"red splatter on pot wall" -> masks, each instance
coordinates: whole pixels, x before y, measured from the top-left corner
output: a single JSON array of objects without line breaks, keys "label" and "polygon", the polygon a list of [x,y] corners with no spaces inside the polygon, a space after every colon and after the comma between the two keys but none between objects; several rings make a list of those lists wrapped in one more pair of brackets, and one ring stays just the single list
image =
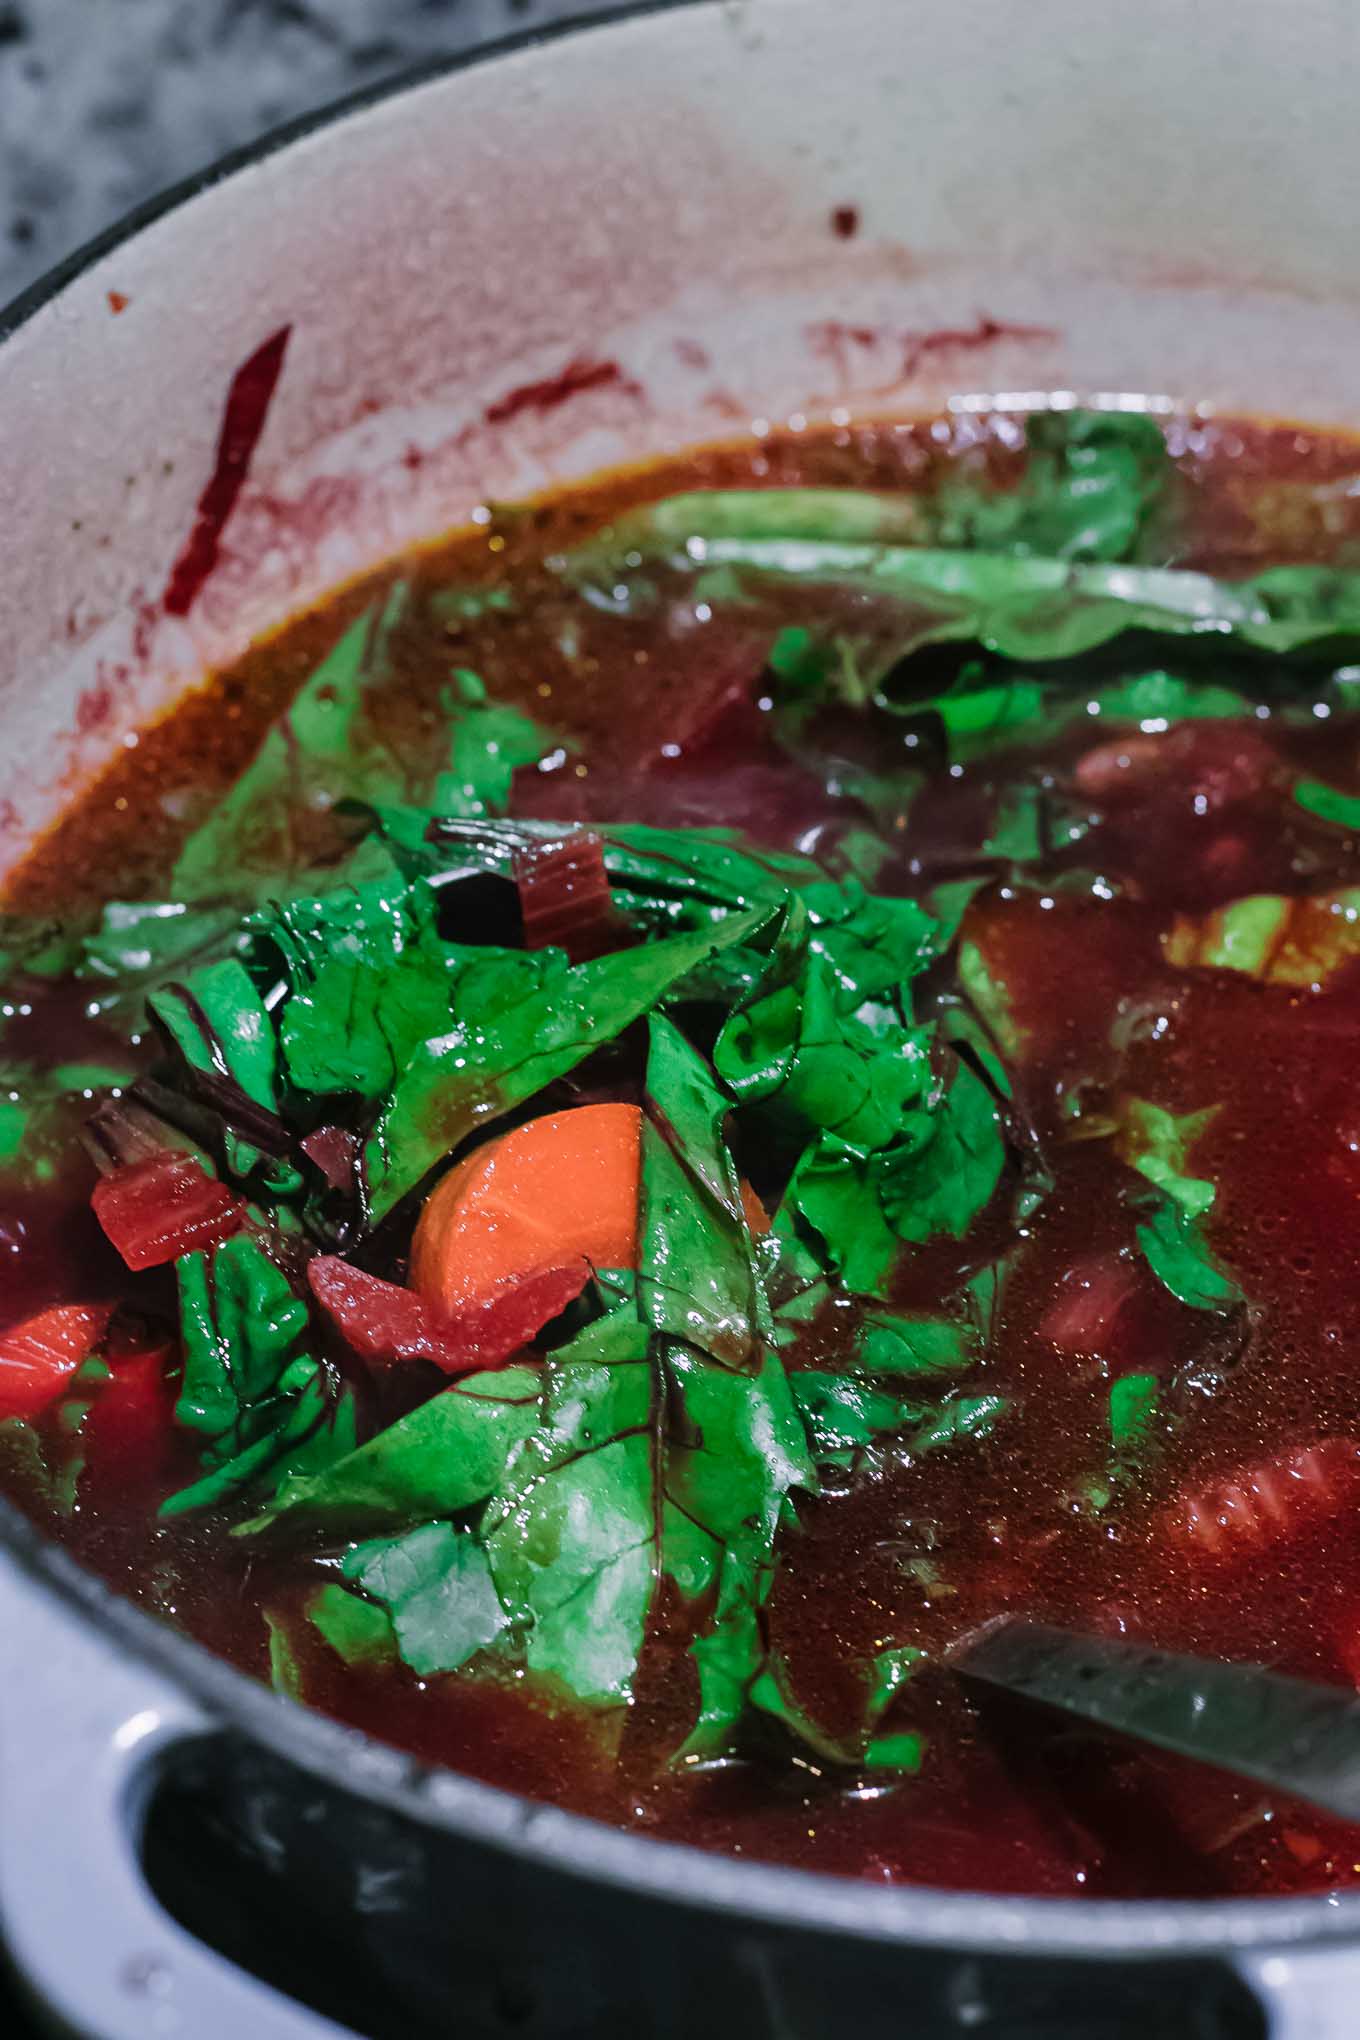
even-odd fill
[{"label": "red splatter on pot wall", "polygon": [[222,534],[246,479],[281,372],[292,326],[284,326],[271,335],[236,371],[226,398],[213,472],[198,502],[194,525],[169,578],[163,598],[166,615],[186,616],[218,559]]}]

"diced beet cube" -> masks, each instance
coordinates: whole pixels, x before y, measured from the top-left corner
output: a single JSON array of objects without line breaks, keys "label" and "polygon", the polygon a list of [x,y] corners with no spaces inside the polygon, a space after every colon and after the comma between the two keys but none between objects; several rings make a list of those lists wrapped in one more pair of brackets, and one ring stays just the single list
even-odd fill
[{"label": "diced beet cube", "polygon": [[573,963],[587,961],[620,947],[627,939],[626,925],[614,906],[605,867],[601,839],[592,831],[581,829],[515,854],[514,874],[522,908],[525,945],[532,950],[556,945],[565,949]]},{"label": "diced beet cube", "polygon": [[101,1226],[130,1269],[139,1270],[168,1263],[186,1253],[218,1244],[243,1228],[247,1214],[246,1204],[189,1157],[167,1149],[144,1160],[116,1168],[99,1180],[90,1199]]}]

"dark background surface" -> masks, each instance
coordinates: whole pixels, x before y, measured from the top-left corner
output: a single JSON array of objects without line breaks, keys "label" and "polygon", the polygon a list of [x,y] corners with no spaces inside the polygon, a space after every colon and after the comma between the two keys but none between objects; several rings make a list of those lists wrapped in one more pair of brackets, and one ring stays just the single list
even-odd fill
[{"label": "dark background surface", "polygon": [[[612,0],[0,0],[0,306],[142,200],[285,121],[425,60],[580,13],[606,11]],[[8,2040],[36,2040],[48,2030],[32,2023],[0,1968],[0,2033]]]}]

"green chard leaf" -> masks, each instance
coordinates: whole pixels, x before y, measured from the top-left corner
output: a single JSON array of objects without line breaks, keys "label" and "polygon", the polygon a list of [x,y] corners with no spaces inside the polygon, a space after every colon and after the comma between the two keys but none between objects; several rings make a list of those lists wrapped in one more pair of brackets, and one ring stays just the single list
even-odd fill
[{"label": "green chard leaf", "polygon": [[0,1171],[20,1182],[39,1184],[51,1181],[69,1162],[81,1127],[90,1117],[92,1100],[100,1093],[119,1093],[137,1074],[129,1058],[125,1064],[68,1063],[53,1068],[21,1063],[0,1063]]},{"label": "green chard leaf", "polygon": [[946,1099],[932,1117],[923,1145],[903,1144],[885,1154],[879,1176],[879,1193],[885,1216],[899,1238],[920,1243],[939,1234],[960,1240],[995,1192],[1007,1156],[999,1113],[988,1088],[967,1062],[959,1061]]},{"label": "green chard leaf", "polygon": [[553,738],[516,711],[489,702],[478,676],[457,672],[443,699],[447,752],[392,749],[369,709],[391,678],[388,643],[407,596],[398,585],[381,611],[369,612],[349,629],[266,735],[255,757],[207,819],[187,840],[169,886],[174,898],[196,903],[232,892],[257,899],[277,889],[281,875],[294,878],[315,861],[316,845],[293,840],[296,816],[321,813],[346,799],[380,805],[427,799],[446,812],[476,817],[504,809],[515,767],[537,761],[552,746]]},{"label": "green chard leaf", "polygon": [[545,1380],[539,1367],[523,1364],[465,1376],[324,1470],[285,1482],[269,1506],[238,1528],[236,1535],[253,1536],[274,1532],[308,1536],[345,1536],[364,1531],[403,1530],[430,1518],[452,1516],[485,1501],[498,1486],[517,1447],[540,1425]]},{"label": "green chard leaf", "polygon": [[19,1488],[60,1515],[68,1518],[76,1511],[80,1481],[85,1465],[84,1430],[91,1409],[110,1377],[110,1368],[102,1358],[94,1353],[79,1366],[68,1390],[55,1408],[55,1422],[36,1424],[20,1417],[0,1420],[0,1465]]},{"label": "green chard leaf", "polygon": [[[340,1570],[388,1616],[402,1660],[421,1676],[455,1671],[502,1636],[509,1624],[495,1588],[486,1551],[469,1532],[456,1530],[446,1522],[430,1522],[399,1538],[363,1542],[345,1554]],[[354,1648],[357,1627],[352,1617],[343,1633],[348,1647]]]},{"label": "green chard leaf", "polygon": [[1138,1243],[1155,1275],[1172,1294],[1193,1309],[1228,1312],[1244,1303],[1244,1295],[1236,1280],[1220,1266],[1207,1246],[1200,1224],[1173,1198],[1164,1195],[1147,1222],[1137,1228]]},{"label": "green chard leaf", "polygon": [[681,1761],[716,1754],[732,1744],[766,1653],[758,1614],[768,1596],[776,1562],[776,1537],[793,1488],[817,1491],[815,1465],[785,1371],[774,1353],[768,1353],[757,1381],[746,1384],[709,1366],[700,1379],[698,1361],[683,1363],[691,1383],[684,1403],[685,1415],[699,1427],[696,1448],[681,1454],[668,1488],[667,1567],[683,1590],[702,1591],[713,1576],[712,1557],[705,1564],[704,1536],[721,1552],[716,1565],[717,1597],[712,1620],[691,1646],[700,1684],[699,1716],[678,1756]]},{"label": "green chard leaf", "polygon": [[630,1695],[654,1591],[657,1565],[658,1472],[652,1415],[652,1372],[647,1360],[608,1364],[550,1359],[545,1363],[542,1417],[508,1465],[479,1525],[498,1596],[521,1641],[525,1666],[588,1702],[619,1702]]},{"label": "green chard leaf", "polygon": [[[772,1654],[749,1689],[750,1704],[785,1728],[797,1742],[813,1750],[823,1764],[857,1772],[885,1771],[914,1776],[922,1767],[926,1748],[925,1739],[918,1732],[908,1731],[875,1736],[872,1732],[875,1715],[871,1698],[866,1697],[860,1733],[850,1736],[832,1734],[815,1721],[796,1696],[788,1664]],[[904,1657],[904,1652],[882,1654]]]},{"label": "green chard leaf", "polygon": [[810,1447],[817,1464],[848,1466],[882,1433],[898,1432],[909,1425],[923,1424],[930,1409],[918,1396],[905,1396],[862,1379],[810,1369],[795,1371],[790,1378],[794,1397],[807,1428]]},{"label": "green chard leaf", "polygon": [[786,1134],[805,1137],[827,1132],[865,1151],[886,1147],[898,1136],[906,1113],[920,1104],[932,1084],[925,1029],[904,1029],[890,1015],[845,1013],[829,960],[809,948],[804,936],[798,964],[776,954],[771,972],[772,988],[761,987],[725,1021],[715,1049],[715,1067],[734,1098],[743,1105],[764,1101],[766,1114]]},{"label": "green chard leaf", "polygon": [[[901,631],[882,665],[889,670],[928,644],[974,646],[998,659],[1036,665],[1082,657],[1133,631],[1173,644],[1213,638],[1216,648],[1338,662],[1360,645],[1360,575],[1313,567],[1272,567],[1251,580],[1229,582],[1185,569],[1072,561],[1066,558],[800,538],[740,537],[703,539],[702,563],[747,577],[752,592],[784,584],[822,585],[903,604]],[[675,554],[672,565],[694,564],[693,554]]]},{"label": "green chard leaf", "polygon": [[279,1050],[274,1024],[245,966],[233,957],[197,969],[186,984],[171,984],[150,994],[149,1006],[196,1082],[228,1121],[223,1155],[229,1173],[242,1180],[258,1172],[264,1185],[276,1196],[285,1196],[299,1189],[302,1178],[290,1162],[264,1154],[256,1144],[232,1128],[242,1102],[259,1107],[267,1119],[277,1120],[279,1108]]},{"label": "green chard leaf", "polygon": [[336,1384],[321,1365],[309,1356],[292,1361],[279,1378],[276,1393],[266,1411],[271,1427],[234,1455],[211,1466],[200,1480],[164,1501],[160,1513],[166,1517],[224,1504],[246,1493],[275,1490],[289,1480],[304,1478],[351,1453],[356,1442],[356,1419],[352,1392]]},{"label": "green chard leaf", "polygon": [[1192,1308],[1213,1311],[1233,1310],[1244,1301],[1242,1289],[1212,1254],[1201,1225],[1216,1199],[1215,1185],[1209,1179],[1191,1176],[1188,1171],[1189,1150],[1217,1114],[1217,1106],[1187,1115],[1172,1115],[1147,1100],[1128,1098],[1120,1102],[1115,1151],[1153,1185],[1157,1194],[1148,1219],[1137,1228],[1138,1243],[1155,1275],[1172,1294]]},{"label": "green chard leaf", "polygon": [[900,1241],[885,1216],[879,1194],[879,1157],[871,1156],[831,1135],[823,1135],[803,1152],[790,1181],[784,1202],[812,1231],[847,1290],[858,1294],[879,1295],[900,1251]]},{"label": "green chard leaf", "polygon": [[763,1340],[774,1330],[758,1252],[743,1213],[737,1174],[721,1132],[728,1107],[701,1060],[666,1020],[656,1020],[647,1068],[648,1113],[667,1133],[644,1139],[639,1293],[645,1315],[654,1327],[658,1418],[666,1438],[661,1564],[688,1598],[717,1590],[713,1616],[691,1646],[700,1680],[700,1715],[681,1755],[689,1758],[723,1747],[735,1731],[763,1650],[757,1611],[768,1593],[777,1529],[791,1488],[815,1489],[817,1476],[782,1363]]},{"label": "green chard leaf", "polygon": [[[759,911],[767,917],[784,908],[793,893],[808,917],[808,949],[828,960],[846,1010],[890,993],[926,968],[941,951],[934,919],[914,900],[872,894],[854,876],[835,881],[813,860],[795,854],[748,850],[737,832],[729,829],[666,829],[630,823],[599,831],[614,904],[642,936],[711,931],[729,916]],[[436,842],[424,842],[432,818],[408,811],[383,817],[383,827],[420,853],[424,869],[463,864],[509,875],[517,850],[561,835],[560,825],[518,822],[465,825],[434,820]],[[724,952],[716,975],[709,964],[684,986],[686,995],[733,999],[755,988],[766,968],[766,959],[737,948]]]},{"label": "green chard leaf", "polygon": [[1044,864],[1073,848],[1090,831],[1091,816],[1042,785],[1031,782],[1013,782],[1004,789],[983,847],[985,854],[1018,866]]},{"label": "green chard leaf", "polygon": [[[651,1010],[711,956],[754,935],[768,917],[759,912],[735,916],[703,932],[616,953],[566,970],[557,951],[520,959],[525,970],[504,969],[500,977],[483,962],[468,967],[483,974],[478,983],[455,982],[452,1023],[446,1033],[421,1043],[406,1063],[364,1154],[373,1220],[381,1219],[442,1157],[479,1126],[535,1094]],[[541,975],[536,990],[523,981],[532,974]]]},{"label": "green chard leaf", "polygon": [[1147,1100],[1129,1096],[1119,1102],[1119,1126],[1115,1141],[1116,1153],[1172,1199],[1190,1220],[1202,1217],[1214,1203],[1215,1187],[1210,1180],[1191,1176],[1188,1171],[1189,1150],[1218,1114],[1216,1105],[1188,1115],[1173,1115]]},{"label": "green chard leaf", "polygon": [[326,1643],[347,1666],[359,1667],[390,1664],[399,1654],[391,1617],[385,1608],[331,1582],[310,1595],[304,1613]]},{"label": "green chard leaf", "polygon": [[289,1362],[298,1356],[308,1330],[308,1307],[294,1292],[287,1279],[248,1235],[242,1234],[211,1251],[183,1255],[177,1264],[185,1368],[175,1416],[182,1426],[200,1433],[221,1456],[251,1441],[260,1429],[259,1413],[267,1407]]},{"label": "green chard leaf", "polygon": [[0,912],[0,972],[8,983],[22,978],[43,979],[64,976],[78,963],[83,947],[79,924],[73,926],[65,919]]},{"label": "green chard leaf", "polygon": [[963,1439],[988,1435],[1008,1407],[1009,1399],[997,1393],[958,1394],[941,1403],[936,1410],[908,1440],[909,1453],[914,1457],[938,1448],[952,1445]]},{"label": "green chard leaf", "polygon": [[84,939],[77,975],[90,983],[91,1002],[103,1022],[136,1034],[144,1023],[147,994],[157,987],[221,956],[242,956],[250,947],[235,904],[195,907],[180,901],[113,902],[105,904],[99,927]]},{"label": "green chard leaf", "polygon": [[1169,725],[1183,721],[1240,719],[1253,715],[1253,700],[1237,690],[1211,682],[1189,680],[1166,671],[1157,670],[1096,685],[1083,707],[1096,723],[1135,723],[1141,725]]},{"label": "green chard leaf", "polygon": [[932,503],[935,543],[1077,560],[1126,561],[1137,557],[1150,525],[1167,507],[1177,475],[1161,431],[1153,420],[1142,413],[1054,409],[1033,413],[1026,422],[1027,462],[1019,484],[1012,488],[978,487],[956,473],[948,476]]},{"label": "green chard leaf", "polygon": [[273,905],[254,917],[254,924],[284,957],[290,990],[281,1011],[280,1043],[289,1078],[299,1089],[318,1094],[351,1093],[372,1102],[386,1095],[418,1045],[449,1024],[456,956],[435,934],[433,896],[421,885],[377,881],[316,897]]},{"label": "green chard leaf", "polygon": [[1316,779],[1300,778],[1293,784],[1292,797],[1297,804],[1313,815],[1351,831],[1360,830],[1360,797],[1345,793]]},{"label": "green chard leaf", "polygon": [[773,1324],[741,1198],[739,1178],[721,1133],[730,1105],[716,1087],[702,1059],[670,1021],[655,1013],[651,1019],[642,1150],[641,1218],[643,1238],[638,1287],[642,1318],[656,1334],[698,1347],[723,1366],[749,1369],[756,1361],[759,1341],[773,1336]]},{"label": "green chard leaf", "polygon": [[1111,1446],[1117,1454],[1124,1455],[1136,1450],[1144,1443],[1156,1415],[1160,1399],[1160,1384],[1155,1374],[1136,1373],[1119,1377],[1109,1385],[1109,1425]]},{"label": "green chard leaf", "polygon": [[754,1243],[763,1285],[774,1314],[774,1342],[781,1350],[794,1344],[812,1322],[831,1295],[831,1285],[822,1262],[798,1236],[787,1201],[780,1208],[769,1231]]},{"label": "green chard leaf", "polygon": [[431,798],[433,807],[443,815],[472,818],[501,813],[509,802],[514,770],[537,763],[553,745],[553,736],[517,710],[489,702],[484,682],[477,675],[458,668],[441,700],[450,745],[448,764],[436,777]]},{"label": "green chard leaf", "polygon": [[871,1311],[862,1319],[855,1354],[857,1368],[869,1375],[928,1379],[968,1371],[977,1357],[978,1338],[974,1327],[965,1321]]},{"label": "green chard leaf", "polygon": [[266,1608],[264,1618],[268,1641],[268,1661],[271,1686],[279,1695],[299,1703],[303,1701],[305,1684],[302,1663],[297,1651],[291,1625],[275,1611]]},{"label": "green chard leaf", "polygon": [[726,541],[793,540],[851,545],[945,546],[994,552],[1116,562],[1132,559],[1173,491],[1177,473],[1157,424],[1136,413],[1054,409],[1035,413],[1026,421],[1027,461],[1019,483],[1004,491],[953,473],[933,496],[837,488],[698,491],[640,507],[626,514],[570,559],[570,578],[591,580],[630,554],[670,557],[692,565],[712,564]]},{"label": "green chard leaf", "polygon": [[277,872],[297,870],[299,862],[288,839],[289,811],[323,805],[341,792],[393,798],[390,761],[379,771],[365,767],[353,739],[365,682],[380,653],[382,622],[371,611],[350,627],[266,735],[254,758],[202,825],[186,840],[169,884],[172,896],[191,903],[272,883]]},{"label": "green chard leaf", "polygon": [[203,1437],[204,1478],[161,1505],[166,1516],[219,1504],[239,1492],[274,1486],[290,1476],[308,1473],[351,1450],[355,1435],[352,1396],[332,1383],[327,1370],[305,1350],[309,1313],[286,1279],[250,1236],[242,1233],[206,1254],[185,1254],[177,1264],[184,1359],[182,1383],[175,1410],[178,1423]]}]

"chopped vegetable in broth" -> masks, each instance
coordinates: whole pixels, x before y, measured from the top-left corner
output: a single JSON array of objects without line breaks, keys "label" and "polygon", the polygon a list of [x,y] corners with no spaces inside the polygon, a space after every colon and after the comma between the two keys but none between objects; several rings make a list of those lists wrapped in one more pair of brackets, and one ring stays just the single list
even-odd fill
[{"label": "chopped vegetable in broth", "polygon": [[6,897],[0,1091],[0,1482],[120,1589],[282,1691],[431,1759],[650,1834],[880,1881],[1072,1895],[1282,1893],[1360,1881],[1360,1832],[1234,1778],[971,1689],[948,1666],[950,1645],[1004,1612],[1360,1686],[1360,1099],[1360,443],[1239,422],[1063,409],[801,434],[621,474],[518,508],[346,590],[182,703],[32,850]]}]

